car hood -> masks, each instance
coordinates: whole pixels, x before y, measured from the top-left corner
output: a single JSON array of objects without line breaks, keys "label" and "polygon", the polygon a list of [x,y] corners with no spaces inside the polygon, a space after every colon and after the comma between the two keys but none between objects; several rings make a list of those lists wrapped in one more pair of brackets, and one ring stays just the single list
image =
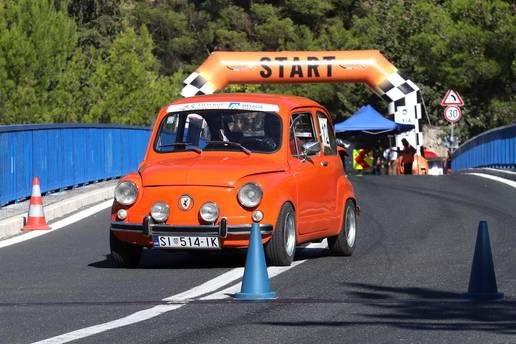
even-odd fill
[{"label": "car hood", "polygon": [[243,177],[250,175],[285,171],[285,167],[281,163],[274,162],[269,159],[252,156],[239,157],[217,156],[207,156],[199,155],[198,157],[176,158],[162,161],[157,163],[145,164],[140,168],[139,172],[142,178],[143,187],[165,185],[169,186],[176,185],[194,185],[234,187],[237,181]]}]

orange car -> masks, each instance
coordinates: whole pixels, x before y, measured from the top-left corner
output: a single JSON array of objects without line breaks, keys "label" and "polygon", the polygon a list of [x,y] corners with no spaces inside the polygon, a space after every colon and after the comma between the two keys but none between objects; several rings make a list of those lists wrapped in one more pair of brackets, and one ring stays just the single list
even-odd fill
[{"label": "orange car", "polygon": [[267,260],[270,265],[290,265],[294,257],[296,244],[328,238],[329,249],[336,254],[351,255],[355,245],[358,209],[351,183],[346,176],[337,150],[331,118],[325,108],[315,102],[301,97],[257,94],[218,94],[181,99],[163,108],[158,115],[144,160],[137,171],[122,178],[115,189],[110,235],[111,257],[117,266],[134,267],[138,265],[143,248],[186,249],[207,249],[246,248],[252,223],[259,223]]}]

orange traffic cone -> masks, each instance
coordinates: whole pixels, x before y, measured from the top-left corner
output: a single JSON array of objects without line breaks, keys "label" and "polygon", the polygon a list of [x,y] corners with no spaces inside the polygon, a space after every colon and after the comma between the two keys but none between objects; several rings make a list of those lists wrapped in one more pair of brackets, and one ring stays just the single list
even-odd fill
[{"label": "orange traffic cone", "polygon": [[30,200],[29,208],[27,225],[22,228],[21,231],[38,230],[46,230],[50,229],[46,222],[44,214],[42,198],[41,195],[39,177],[34,177],[33,181],[33,185],[32,194]]}]

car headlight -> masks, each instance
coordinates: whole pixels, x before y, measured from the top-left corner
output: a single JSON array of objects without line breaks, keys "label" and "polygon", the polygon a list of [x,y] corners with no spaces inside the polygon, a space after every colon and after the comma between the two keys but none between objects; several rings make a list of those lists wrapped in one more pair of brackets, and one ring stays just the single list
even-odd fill
[{"label": "car headlight", "polygon": [[200,211],[200,216],[205,222],[209,222],[212,223],[216,221],[219,215],[219,209],[216,203],[212,202],[206,202],[201,206]]},{"label": "car headlight", "polygon": [[123,181],[116,186],[115,191],[115,198],[118,203],[124,205],[129,205],[133,204],[136,200],[138,191],[137,187],[135,183],[131,181]]},{"label": "car headlight", "polygon": [[161,201],[157,201],[159,202],[154,203],[151,208],[151,217],[157,222],[164,222],[168,219],[169,213],[169,205],[165,202]]},{"label": "car headlight", "polygon": [[258,210],[252,213],[252,220],[257,223],[258,223],[263,220],[264,215],[262,211]]},{"label": "car headlight", "polygon": [[128,214],[126,209],[119,209],[117,213],[117,215],[118,219],[123,220],[125,220],[126,219]]},{"label": "car headlight", "polygon": [[258,184],[254,183],[247,183],[241,187],[238,193],[238,199],[241,205],[247,208],[253,208],[259,205],[262,199],[263,194],[262,190]]}]

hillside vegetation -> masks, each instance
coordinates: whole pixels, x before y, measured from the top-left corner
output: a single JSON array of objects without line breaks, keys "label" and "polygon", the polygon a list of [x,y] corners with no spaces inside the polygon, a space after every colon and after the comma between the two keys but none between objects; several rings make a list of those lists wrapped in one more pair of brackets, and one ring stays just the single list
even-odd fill
[{"label": "hillside vegetation", "polygon": [[[178,97],[184,78],[215,50],[333,50],[378,49],[407,77],[420,86],[433,125],[444,125],[440,101],[448,87],[458,90],[466,103],[459,129],[462,140],[493,127],[516,122],[516,6],[513,1],[453,0],[380,0],[358,1],[351,0],[213,1],[156,0],[152,1],[93,0],[0,0],[0,124],[55,122],[98,122],[142,125],[149,123],[160,107]],[[230,86],[231,91],[252,91],[297,94],[314,99],[329,108],[336,120],[343,120],[368,102],[385,113],[386,105],[364,85],[348,84],[317,84],[313,85],[258,85]]]}]

